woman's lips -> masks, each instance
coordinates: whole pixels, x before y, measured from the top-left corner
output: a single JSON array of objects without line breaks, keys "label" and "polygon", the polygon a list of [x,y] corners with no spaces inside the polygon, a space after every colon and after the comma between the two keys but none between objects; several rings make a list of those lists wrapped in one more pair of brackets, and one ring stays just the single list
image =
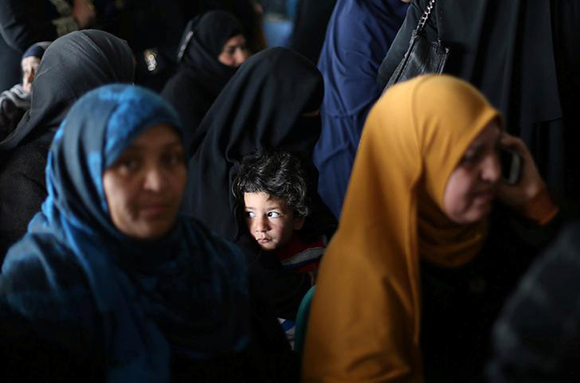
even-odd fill
[{"label": "woman's lips", "polygon": [[142,205],[139,210],[140,210],[141,214],[146,217],[151,217],[151,218],[164,215],[169,210],[170,206],[171,205],[165,204],[149,204],[147,205]]},{"label": "woman's lips", "polygon": [[486,191],[478,192],[474,194],[474,199],[481,202],[490,202],[495,198],[495,194],[492,190],[488,190]]}]

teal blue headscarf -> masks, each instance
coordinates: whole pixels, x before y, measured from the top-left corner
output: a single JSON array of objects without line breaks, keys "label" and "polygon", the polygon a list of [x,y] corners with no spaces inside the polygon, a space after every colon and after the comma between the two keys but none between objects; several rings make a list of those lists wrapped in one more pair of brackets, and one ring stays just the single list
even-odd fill
[{"label": "teal blue headscarf", "polygon": [[243,256],[235,246],[213,235],[195,220],[180,216],[171,232],[159,241],[145,243],[130,238],[118,231],[111,221],[102,183],[103,173],[131,143],[135,138],[151,126],[166,122],[179,130],[180,123],[173,109],[154,93],[139,87],[126,85],[108,85],[87,93],[75,104],[58,130],[52,145],[46,170],[48,197],[30,225],[27,235],[10,249],[2,269],[3,298],[17,312],[25,317],[45,336],[68,331],[90,334],[104,354],[108,382],[165,382],[170,380],[170,353],[176,353],[186,358],[198,359],[238,352],[244,349],[249,340],[249,311],[246,269]]}]

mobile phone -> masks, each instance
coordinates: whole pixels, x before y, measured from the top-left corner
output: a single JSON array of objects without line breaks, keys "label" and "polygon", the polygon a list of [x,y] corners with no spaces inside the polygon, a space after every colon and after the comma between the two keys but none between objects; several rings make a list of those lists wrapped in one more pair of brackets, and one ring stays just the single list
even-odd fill
[{"label": "mobile phone", "polygon": [[507,148],[502,148],[500,152],[500,158],[501,172],[503,181],[510,185],[514,185],[518,183],[520,178],[523,164],[523,159],[521,155],[514,150]]}]

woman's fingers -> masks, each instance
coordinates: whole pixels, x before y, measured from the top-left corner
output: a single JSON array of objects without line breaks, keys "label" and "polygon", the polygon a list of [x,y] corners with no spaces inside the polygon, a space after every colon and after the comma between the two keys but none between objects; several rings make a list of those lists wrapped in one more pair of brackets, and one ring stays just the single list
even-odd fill
[{"label": "woman's fingers", "polygon": [[521,174],[519,182],[514,185],[510,185],[504,182],[500,182],[497,187],[497,194],[500,199],[512,207],[517,208],[525,205],[534,198],[545,188],[545,184],[538,171],[532,156],[524,143],[520,138],[512,136],[503,132],[500,143],[502,147],[511,149],[519,153],[522,157]]}]

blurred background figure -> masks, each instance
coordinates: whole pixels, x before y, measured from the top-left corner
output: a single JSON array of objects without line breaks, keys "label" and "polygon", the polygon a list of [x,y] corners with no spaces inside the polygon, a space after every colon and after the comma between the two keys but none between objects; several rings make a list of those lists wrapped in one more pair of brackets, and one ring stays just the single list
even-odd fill
[{"label": "blurred background figure", "polygon": [[292,33],[295,15],[295,11],[297,0],[260,0],[257,4],[262,14],[264,34],[268,47],[289,47],[289,40]]},{"label": "blurred background figure", "polygon": [[39,65],[43,55],[46,50],[51,43],[48,41],[33,44],[24,54],[21,63],[21,67],[23,76],[22,81],[22,86],[25,92],[30,93],[33,82]]},{"label": "blurred background figure", "polygon": [[327,25],[337,0],[259,0],[256,4],[262,17],[264,33],[268,46],[273,47],[279,46],[290,48],[310,59],[313,63],[317,63],[321,48],[325,37]]},{"label": "blurred background figure", "polygon": [[[580,2],[573,0],[541,0],[519,1],[484,0],[472,2],[458,0],[436,1],[435,9],[426,26],[425,32],[429,42],[439,39],[451,50],[444,72],[461,78],[475,85],[506,117],[506,129],[511,134],[519,136],[526,142],[550,188],[571,197],[576,197],[580,191],[580,151],[576,148],[580,138],[578,106],[580,99],[580,82],[577,69],[580,64]],[[419,0],[412,2],[404,24],[380,67],[378,81],[384,86],[407,50],[411,36],[429,0]]]},{"label": "blurred background figure", "polygon": [[239,67],[246,59],[250,53],[241,23],[230,13],[223,11],[210,11],[191,20],[184,30],[178,54],[179,68],[177,72],[166,84],[162,92],[163,97],[175,107],[179,114],[184,130],[184,141],[189,149],[193,141],[199,141],[199,137],[195,138],[195,132],[201,121],[223,88]]},{"label": "blurred background figure", "polygon": [[255,53],[267,47],[266,41],[263,28],[263,16],[264,10],[258,0],[198,0],[194,3],[187,0],[182,0],[186,3],[190,3],[185,7],[196,7],[195,14],[200,14],[212,10],[224,10],[236,16],[240,21],[246,34],[249,49]]},{"label": "blurred background figure", "polygon": [[266,47],[260,16],[253,0],[123,0],[123,6],[114,17],[109,17],[102,27],[106,30],[127,41],[133,50],[137,61],[135,82],[154,90],[161,92],[167,82],[180,67],[177,57],[181,39],[184,29],[191,19],[212,10],[219,10],[226,11],[234,15],[242,25],[250,51],[256,52]]},{"label": "blurred background figure", "polygon": [[0,69],[0,89],[7,89],[20,82],[20,61],[23,53],[34,43],[44,41],[51,41],[72,31],[82,29],[93,26],[96,20],[96,12],[91,0],[0,0]]},{"label": "blurred background figure", "polygon": [[291,34],[289,47],[305,56],[315,63],[318,62],[320,54],[324,41],[328,24],[337,0],[298,0],[292,35]]},{"label": "blurred background figure", "polygon": [[0,141],[16,128],[16,126],[26,111],[30,108],[31,90],[32,83],[36,74],[41,59],[46,49],[50,44],[50,42],[41,42],[33,45],[26,51],[22,57],[21,66],[23,75],[21,84],[17,84],[10,89],[5,91],[0,94]]}]

